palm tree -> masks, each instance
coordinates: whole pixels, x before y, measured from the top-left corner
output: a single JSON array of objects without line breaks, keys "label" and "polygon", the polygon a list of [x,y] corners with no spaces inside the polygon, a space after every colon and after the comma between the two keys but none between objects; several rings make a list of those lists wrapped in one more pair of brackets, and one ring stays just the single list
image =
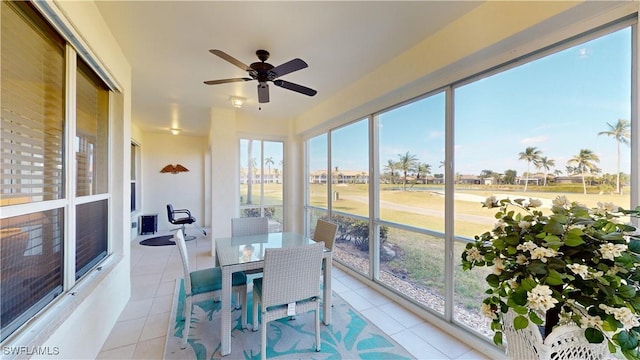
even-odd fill
[{"label": "palm tree", "polygon": [[536,164],[536,168],[539,169],[543,169],[544,171],[544,175],[543,186],[547,186],[547,173],[551,168],[555,166],[555,161],[551,159],[549,159],[545,156],[546,157],[540,157],[538,163]]},{"label": "palm tree", "polygon": [[273,182],[273,177],[271,173],[271,165],[274,165],[275,163],[272,157],[266,157],[264,160],[264,164],[268,166],[268,174],[272,181],[270,182]]},{"label": "palm tree", "polygon": [[527,188],[530,170],[530,164],[532,163],[537,164],[540,158],[542,152],[535,147],[527,147],[524,152],[519,152],[519,159],[527,161],[527,171],[525,175],[525,185],[524,190],[526,193]]},{"label": "palm tree", "polygon": [[[416,165],[415,169],[417,173],[417,177],[416,180],[420,178],[421,174],[424,174],[425,180],[425,185],[426,183],[426,176],[430,174],[431,174],[431,165],[426,163],[417,162]],[[413,183],[412,186],[410,187],[413,187]]]},{"label": "palm tree", "polygon": [[617,143],[617,160],[616,183],[616,193],[620,193],[620,144],[624,144],[629,145],[630,135],[630,124],[628,120],[622,119],[618,119],[617,123],[614,125],[607,123],[609,127],[609,131],[602,131],[597,134],[600,135],[606,135],[614,138]]},{"label": "palm tree", "polygon": [[395,180],[394,178],[397,165],[393,160],[388,160],[387,165],[385,165],[385,170],[389,172],[390,174],[391,183],[394,184],[395,184]]},{"label": "palm tree", "polygon": [[584,194],[587,194],[585,176],[586,171],[593,172],[597,170],[597,166],[594,164],[600,161],[599,157],[592,150],[586,149],[581,149],[579,154],[568,160],[567,165],[574,165],[575,163],[575,168],[579,170],[581,173]]},{"label": "palm tree", "polygon": [[410,154],[408,150],[405,154],[398,154],[399,158],[398,165],[399,169],[401,169],[403,173],[403,191],[406,191],[407,176],[409,171],[413,170],[415,167],[417,162],[417,158],[414,154]]}]

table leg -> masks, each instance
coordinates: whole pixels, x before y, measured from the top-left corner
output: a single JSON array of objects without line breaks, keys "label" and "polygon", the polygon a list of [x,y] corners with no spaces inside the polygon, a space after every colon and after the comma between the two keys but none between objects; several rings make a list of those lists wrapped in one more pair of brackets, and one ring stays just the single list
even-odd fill
[{"label": "table leg", "polygon": [[230,269],[222,267],[222,279],[221,312],[221,356],[229,355],[231,352],[231,304],[232,282],[232,274]]},{"label": "table leg", "polygon": [[325,325],[330,325],[332,312],[331,313],[332,303],[332,291],[331,287],[332,271],[332,255],[330,252],[324,259],[325,263],[324,264],[323,283],[324,288],[323,299],[323,321]]}]

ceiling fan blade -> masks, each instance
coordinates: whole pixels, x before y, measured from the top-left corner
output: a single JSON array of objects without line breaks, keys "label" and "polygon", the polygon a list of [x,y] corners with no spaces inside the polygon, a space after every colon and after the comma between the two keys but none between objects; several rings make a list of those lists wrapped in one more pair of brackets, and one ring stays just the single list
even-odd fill
[{"label": "ceiling fan blade", "polygon": [[247,71],[251,70],[249,66],[240,61],[228,54],[223,51],[215,49],[210,49],[212,50],[209,50],[212,54],[216,55],[223,59],[240,68],[245,71]]},{"label": "ceiling fan blade", "polygon": [[298,58],[296,58],[278,66],[268,71],[269,80],[273,80],[277,78],[295,71],[308,67],[308,64],[302,60]]},{"label": "ceiling fan blade", "polygon": [[268,85],[266,82],[262,82],[258,84],[258,95],[259,103],[268,103],[269,101],[269,92]]},{"label": "ceiling fan blade", "polygon": [[303,94],[310,96],[314,96],[317,92],[317,91],[307,87],[286,81],[282,80],[276,80],[272,82],[277,86],[290,90]]},{"label": "ceiling fan blade", "polygon": [[221,84],[226,83],[237,82],[254,80],[251,78],[228,78],[230,79],[226,79],[214,80],[204,81],[205,84],[210,85]]}]

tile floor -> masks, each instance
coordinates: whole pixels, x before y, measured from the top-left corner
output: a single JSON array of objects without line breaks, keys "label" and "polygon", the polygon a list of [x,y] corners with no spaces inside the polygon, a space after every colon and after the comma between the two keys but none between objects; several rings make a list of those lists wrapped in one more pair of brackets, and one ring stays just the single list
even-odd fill
[{"label": "tile floor", "polygon": [[[162,359],[176,278],[182,278],[182,265],[178,249],[174,246],[161,246],[155,247],[138,245],[140,240],[161,234],[140,236],[131,242],[131,272],[132,296],[99,354],[98,359]],[[333,290],[374,323],[419,359],[487,359],[483,355],[439,330],[435,327],[341,270],[334,267],[333,276]],[[201,235],[195,240],[186,242],[190,255],[190,265],[193,270],[214,266],[214,261],[210,254],[210,238]],[[232,353],[228,360],[235,360]],[[193,235],[195,230],[187,231]]]}]

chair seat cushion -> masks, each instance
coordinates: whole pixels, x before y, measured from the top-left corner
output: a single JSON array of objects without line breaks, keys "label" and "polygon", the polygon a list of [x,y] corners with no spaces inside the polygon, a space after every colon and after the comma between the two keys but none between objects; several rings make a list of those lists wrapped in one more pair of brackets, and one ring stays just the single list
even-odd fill
[{"label": "chair seat cushion", "polygon": [[[211,268],[190,272],[192,291],[193,294],[197,294],[221,290],[222,286],[222,272],[220,267]],[[246,284],[247,280],[246,274],[242,272],[236,272],[232,274],[232,286],[237,286]]]},{"label": "chair seat cushion", "polygon": [[191,224],[195,222],[196,221],[195,218],[178,218],[180,219],[175,219],[171,222],[176,225],[187,224]]}]

